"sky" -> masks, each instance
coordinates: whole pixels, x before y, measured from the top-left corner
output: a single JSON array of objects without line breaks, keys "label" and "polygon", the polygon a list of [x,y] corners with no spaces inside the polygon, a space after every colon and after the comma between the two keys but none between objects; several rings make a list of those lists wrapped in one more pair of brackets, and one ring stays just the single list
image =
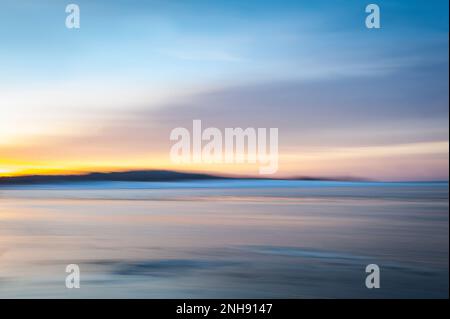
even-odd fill
[{"label": "sky", "polygon": [[178,164],[170,162],[169,153],[173,142],[169,140],[171,130],[177,127],[191,128],[193,119],[201,119],[204,127],[279,128],[279,169],[275,176],[356,177],[380,180],[448,180],[449,150],[448,94],[449,70],[448,53],[449,9],[447,0],[419,1],[371,1],[381,8],[381,29],[367,29],[365,25],[367,0],[279,1],[194,0],[146,1],[72,1],[80,6],[80,29],[67,29],[65,25],[67,1],[33,0],[0,0],[0,176],[42,173],[69,173],[137,169],[168,169],[233,174],[256,175],[259,168],[253,164]]}]

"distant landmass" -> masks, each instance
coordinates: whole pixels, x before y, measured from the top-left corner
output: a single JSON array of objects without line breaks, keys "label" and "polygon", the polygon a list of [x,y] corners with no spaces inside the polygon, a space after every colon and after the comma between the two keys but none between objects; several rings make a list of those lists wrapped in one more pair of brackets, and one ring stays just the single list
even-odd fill
[{"label": "distant landmass", "polygon": [[[34,175],[7,177],[0,177],[0,185],[23,184],[46,184],[80,182],[104,182],[109,181],[132,182],[152,182],[175,181],[202,180],[207,180],[220,179],[224,180],[239,179],[267,179],[278,180],[281,178],[253,177],[228,177],[208,174],[179,172],[163,170],[141,170],[139,171],[111,172],[96,172],[79,175]],[[322,181],[330,180],[337,181],[362,181],[361,179],[349,178],[324,178],[302,177],[297,177],[293,178],[287,178],[287,180],[307,180],[311,181],[315,180]]]},{"label": "distant landmass", "polygon": [[207,174],[185,173],[172,171],[156,170],[150,170],[148,171],[136,171],[114,172],[100,173],[102,172],[96,172],[78,175],[32,175],[8,177],[0,177],[0,184],[31,184],[54,183],[81,182],[110,181],[126,181],[147,182],[156,181],[154,182],[167,181],[200,180],[221,179],[225,179],[225,177],[215,176]]}]

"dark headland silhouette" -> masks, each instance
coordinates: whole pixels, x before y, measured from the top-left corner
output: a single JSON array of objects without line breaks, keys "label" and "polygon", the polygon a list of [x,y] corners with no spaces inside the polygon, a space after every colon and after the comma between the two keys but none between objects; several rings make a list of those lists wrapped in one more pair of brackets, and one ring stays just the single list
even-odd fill
[{"label": "dark headland silhouette", "polygon": [[7,177],[0,177],[0,184],[30,184],[83,182],[125,181],[148,182],[153,181],[157,182],[166,181],[200,180],[219,179],[224,179],[224,177],[215,176],[207,174],[185,173],[172,171],[156,170],[149,170],[147,171],[135,171],[113,172],[95,172],[77,175],[31,175]]},{"label": "dark headland silhouette", "polygon": [[[280,178],[254,177],[247,177],[235,176],[231,177],[197,173],[180,172],[164,170],[140,170],[138,171],[110,172],[95,172],[77,175],[33,175],[6,177],[0,177],[0,185],[36,184],[72,183],[73,182],[105,182],[109,181],[122,182],[153,182],[176,181],[203,180],[226,180],[241,179],[254,180],[258,179],[271,180],[280,180]],[[348,178],[324,178],[302,177],[297,177],[293,178],[286,178],[282,180],[288,180],[331,181],[363,181],[362,179]]]}]

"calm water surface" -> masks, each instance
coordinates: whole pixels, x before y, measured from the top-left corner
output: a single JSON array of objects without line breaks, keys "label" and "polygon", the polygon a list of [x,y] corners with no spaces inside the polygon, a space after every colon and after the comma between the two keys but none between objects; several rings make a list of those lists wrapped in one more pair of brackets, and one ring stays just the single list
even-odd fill
[{"label": "calm water surface", "polygon": [[[279,181],[210,181],[173,183],[109,183],[31,186],[0,188],[0,297],[113,298],[119,297],[140,298],[359,298],[407,298],[430,297],[448,298],[449,213],[448,183],[366,183]],[[373,262],[381,267],[381,289],[370,290],[365,287],[365,266]],[[66,264],[79,264],[81,271],[81,289],[65,289]]]}]

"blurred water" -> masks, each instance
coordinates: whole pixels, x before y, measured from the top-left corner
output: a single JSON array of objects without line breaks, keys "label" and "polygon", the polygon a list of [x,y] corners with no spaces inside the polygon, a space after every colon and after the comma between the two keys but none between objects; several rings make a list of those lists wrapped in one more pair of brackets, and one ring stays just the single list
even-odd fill
[{"label": "blurred water", "polygon": [[[274,181],[246,181],[242,180],[170,183],[101,183],[4,187],[0,187],[0,297],[113,298],[344,298],[448,298],[449,209],[447,183],[373,183]],[[373,262],[381,267],[381,288],[369,290],[365,286],[365,266]],[[65,289],[66,264],[78,264],[81,269],[81,289]]]}]

